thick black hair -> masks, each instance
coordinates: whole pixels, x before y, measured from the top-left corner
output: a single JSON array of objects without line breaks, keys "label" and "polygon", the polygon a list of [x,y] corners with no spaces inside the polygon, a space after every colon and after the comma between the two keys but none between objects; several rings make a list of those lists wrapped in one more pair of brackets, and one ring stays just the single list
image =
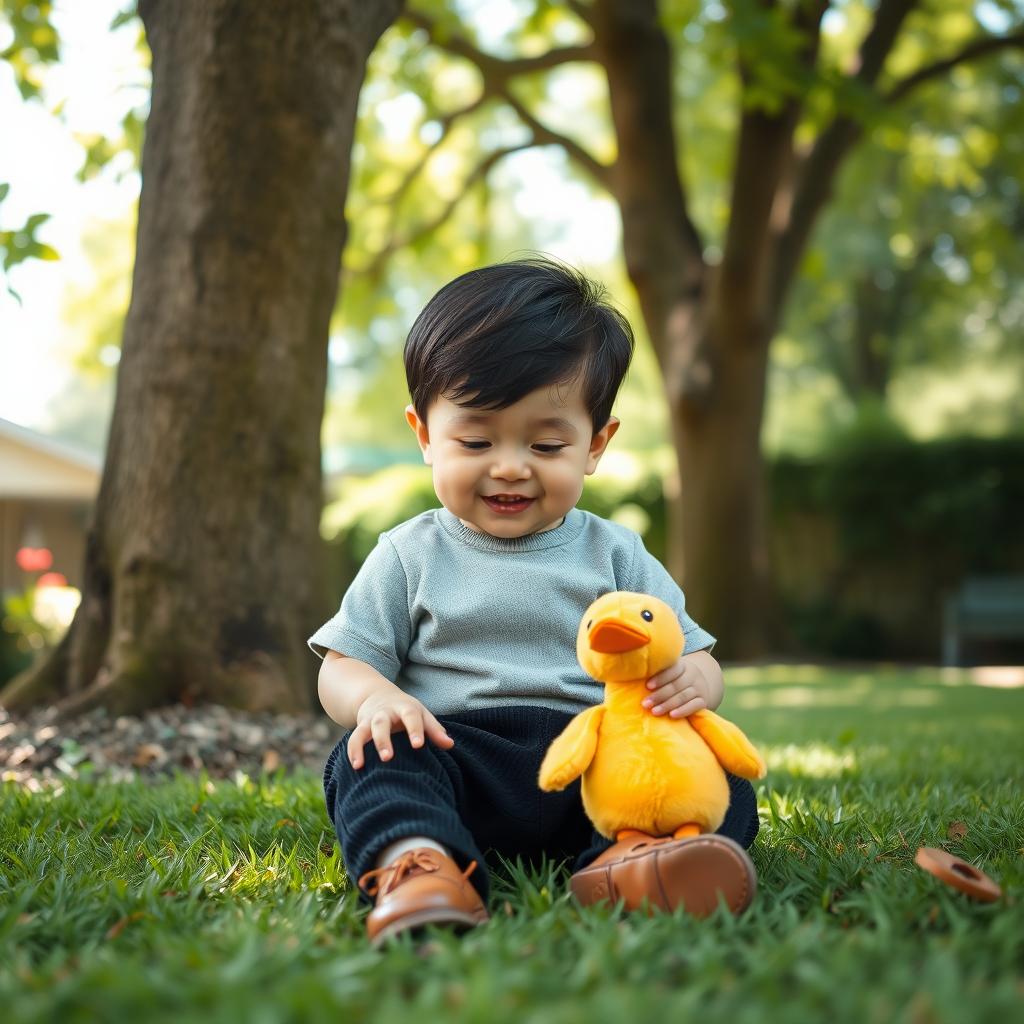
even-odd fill
[{"label": "thick black hair", "polygon": [[429,406],[438,396],[471,408],[496,410],[508,407],[541,386],[567,383],[580,376],[583,394],[596,433],[607,424],[615,397],[628,368],[634,348],[633,332],[626,318],[605,299],[605,288],[574,269],[543,255],[484,267],[463,274],[440,289],[425,306],[410,330],[404,351],[407,380],[414,408],[424,422]]}]

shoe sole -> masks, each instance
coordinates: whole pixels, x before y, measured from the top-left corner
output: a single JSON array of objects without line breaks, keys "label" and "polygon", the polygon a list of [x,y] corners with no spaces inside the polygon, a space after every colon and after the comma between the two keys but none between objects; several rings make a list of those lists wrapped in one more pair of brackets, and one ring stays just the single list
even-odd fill
[{"label": "shoe sole", "polygon": [[375,947],[388,940],[405,932],[430,925],[439,924],[453,926],[456,931],[463,932],[487,921],[489,917],[443,908],[432,908],[407,914],[383,927],[371,940],[371,945]]},{"label": "shoe sole", "polygon": [[[707,917],[717,909],[721,897],[732,914],[742,913],[752,902],[757,888],[756,870],[747,852],[735,841],[720,835],[706,835],[657,846],[616,862],[582,870],[572,877],[570,886],[578,901],[583,905],[622,900],[627,910],[639,910],[646,899],[649,911],[655,909],[671,912],[681,906],[691,915],[700,918]],[[621,892],[615,880],[616,875],[633,875],[631,887],[644,890],[634,897]],[[632,864],[647,859],[649,864]]]}]

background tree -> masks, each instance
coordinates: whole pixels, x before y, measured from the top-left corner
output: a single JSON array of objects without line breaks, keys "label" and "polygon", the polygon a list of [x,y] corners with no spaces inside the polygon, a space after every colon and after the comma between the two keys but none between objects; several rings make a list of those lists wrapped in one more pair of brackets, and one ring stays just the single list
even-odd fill
[{"label": "background tree", "polygon": [[[915,370],[946,371],[960,376],[971,369],[1003,374],[1024,352],[1017,341],[1024,318],[1024,201],[1019,183],[1024,179],[1024,134],[1019,130],[1020,69],[1004,61],[960,66],[948,87],[923,90],[876,131],[873,143],[854,153],[804,262],[784,328],[788,339],[798,340],[800,365],[816,365],[835,375],[846,398],[846,412],[866,400],[899,412],[890,400],[891,386]],[[970,409],[975,430],[1007,425],[1004,410]]]},{"label": "background tree", "polygon": [[343,211],[357,101],[367,55],[399,9],[399,0],[368,5],[339,0],[300,5],[251,7],[241,20],[230,3],[139,5],[153,57],[152,101],[142,159],[143,180],[132,296],[125,327],[116,398],[101,488],[89,540],[82,603],[65,639],[48,661],[10,684],[2,698],[8,708],[60,695],[67,713],[101,702],[113,710],[128,710],[172,700],[213,700],[256,708],[306,707],[313,688],[304,636],[325,607],[319,579],[320,445],[328,324],[336,297],[345,226]]}]

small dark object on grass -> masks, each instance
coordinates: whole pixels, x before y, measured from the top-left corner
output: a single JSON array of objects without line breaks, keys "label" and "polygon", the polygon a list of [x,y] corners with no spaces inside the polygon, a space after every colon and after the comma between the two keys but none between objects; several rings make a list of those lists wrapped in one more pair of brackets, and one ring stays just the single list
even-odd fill
[{"label": "small dark object on grass", "polygon": [[992,902],[1000,898],[1002,894],[1000,887],[983,872],[964,861],[941,849],[926,847],[920,847],[915,856],[915,863],[941,880],[977,900],[984,902]]}]

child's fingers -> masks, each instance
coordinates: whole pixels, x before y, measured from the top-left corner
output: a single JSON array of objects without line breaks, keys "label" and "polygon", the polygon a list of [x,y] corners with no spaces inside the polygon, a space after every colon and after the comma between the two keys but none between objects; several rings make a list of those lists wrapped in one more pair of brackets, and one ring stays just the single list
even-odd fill
[{"label": "child's fingers", "polygon": [[667,685],[652,693],[647,695],[642,702],[643,707],[656,708],[660,706],[666,710],[676,707],[681,703],[699,696],[695,688],[691,687],[685,687],[681,689],[674,685]]},{"label": "child's fingers", "polygon": [[347,752],[351,765],[357,769],[362,767],[363,761],[363,749],[365,744],[370,738],[369,727],[365,724],[360,724],[355,727],[350,735],[347,745]]},{"label": "child's fingers", "polygon": [[446,749],[454,746],[454,741],[442,725],[430,711],[424,711],[424,718],[427,735],[437,745]]},{"label": "child's fingers", "polygon": [[382,760],[389,760],[392,755],[391,742],[390,738],[392,725],[390,716],[385,711],[378,711],[370,718],[370,729],[374,744]]},{"label": "child's fingers", "polygon": [[424,729],[423,720],[423,714],[418,708],[410,707],[401,710],[399,714],[409,738],[412,747],[417,748],[423,746],[423,733]]},{"label": "child's fingers", "polygon": [[646,685],[648,689],[654,690],[661,689],[667,686],[673,686],[677,687],[683,683],[686,672],[686,666],[673,665],[669,668],[653,676],[648,680]]},{"label": "child's fingers", "polygon": [[680,707],[674,709],[669,712],[669,718],[680,718],[687,717],[697,711],[706,709],[707,704],[703,697],[698,697],[688,701]]},{"label": "child's fingers", "polygon": [[654,703],[651,711],[655,714],[665,714],[686,704],[691,701],[700,697],[694,688],[689,687],[682,690],[672,692],[661,700]]}]

